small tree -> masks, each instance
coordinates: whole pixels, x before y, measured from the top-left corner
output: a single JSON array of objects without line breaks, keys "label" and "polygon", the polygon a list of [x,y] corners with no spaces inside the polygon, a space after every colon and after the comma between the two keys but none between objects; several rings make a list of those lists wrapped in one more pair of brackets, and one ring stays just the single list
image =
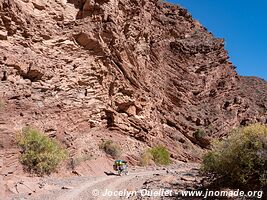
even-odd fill
[{"label": "small tree", "polygon": [[41,176],[47,174],[54,172],[58,167],[61,162],[67,158],[67,154],[65,150],[63,150],[57,142],[46,135],[42,133],[35,129],[27,127],[23,129],[21,134],[18,137],[18,144],[20,148],[21,146],[22,152],[20,158],[20,162],[24,165],[24,169],[31,173],[34,173]]}]

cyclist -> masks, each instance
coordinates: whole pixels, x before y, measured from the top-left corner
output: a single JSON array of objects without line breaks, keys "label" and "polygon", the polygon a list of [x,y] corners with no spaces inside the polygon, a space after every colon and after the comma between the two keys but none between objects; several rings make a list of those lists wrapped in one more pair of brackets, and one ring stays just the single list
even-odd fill
[{"label": "cyclist", "polygon": [[127,162],[123,160],[116,160],[114,163],[113,167],[115,171],[118,171],[119,175],[122,175],[122,172],[125,172],[126,176],[128,173],[127,169],[128,167]]}]

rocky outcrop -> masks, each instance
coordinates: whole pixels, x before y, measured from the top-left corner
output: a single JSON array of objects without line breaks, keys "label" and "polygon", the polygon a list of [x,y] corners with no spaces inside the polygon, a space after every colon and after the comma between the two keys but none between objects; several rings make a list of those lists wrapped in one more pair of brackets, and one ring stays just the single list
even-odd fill
[{"label": "rocky outcrop", "polygon": [[[135,162],[144,148],[157,144],[165,144],[171,152],[172,159],[184,160],[198,160],[201,154],[202,148],[208,148],[210,139],[225,136],[232,127],[257,122],[266,123],[266,94],[267,82],[256,78],[239,77],[230,61],[222,39],[217,39],[210,33],[184,9],[178,6],[153,0],[46,0],[0,0],[0,79],[1,139],[1,153],[11,148],[15,148],[15,133],[28,124],[37,127],[52,137],[59,139],[68,149],[72,157],[85,153],[95,152],[93,156],[101,156],[98,145],[102,138],[114,138],[126,149],[125,154]],[[205,133],[198,136],[198,132]]]}]

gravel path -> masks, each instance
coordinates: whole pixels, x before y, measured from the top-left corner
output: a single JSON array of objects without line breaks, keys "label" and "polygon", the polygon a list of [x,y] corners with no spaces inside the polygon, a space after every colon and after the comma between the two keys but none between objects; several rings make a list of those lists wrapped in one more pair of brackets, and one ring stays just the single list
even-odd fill
[{"label": "gravel path", "polygon": [[[118,187],[127,185],[127,183],[133,181],[139,177],[142,177],[142,180],[153,176],[156,174],[163,174],[167,172],[164,170],[156,170],[154,171],[149,171],[136,173],[132,173],[127,176],[112,176],[98,177],[96,180],[92,181],[91,180],[85,183],[84,183],[80,186],[70,190],[63,194],[57,197],[56,200],[107,200],[118,199],[118,197],[112,196],[104,196],[106,191],[114,191],[121,190],[123,189]],[[142,185],[142,182],[139,178],[140,185]]]},{"label": "gravel path", "polygon": [[[143,184],[147,181],[154,177],[161,176],[168,176],[171,170],[175,170],[177,177],[179,177],[196,167],[196,164],[186,164],[186,163],[178,166],[174,166],[171,168],[144,169],[139,169],[135,171],[132,170],[128,176],[107,175],[96,177],[75,177],[67,179],[47,179],[46,182],[47,185],[54,186],[52,190],[47,190],[38,195],[32,196],[17,196],[11,199],[14,200],[66,200],[111,200],[126,199],[125,195],[121,197],[117,195],[109,196],[105,195],[107,191],[135,191],[138,189],[142,188]],[[127,199],[135,199],[134,197],[130,197]]]}]

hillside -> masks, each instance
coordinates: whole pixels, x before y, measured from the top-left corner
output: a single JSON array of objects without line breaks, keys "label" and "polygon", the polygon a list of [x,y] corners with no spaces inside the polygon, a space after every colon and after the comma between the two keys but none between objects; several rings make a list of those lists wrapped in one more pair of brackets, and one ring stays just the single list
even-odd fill
[{"label": "hillside", "polygon": [[[94,162],[108,162],[106,156],[98,147],[102,139],[116,140],[123,148],[125,157],[131,164],[136,165],[141,153],[149,146],[160,144],[166,145],[171,153],[172,160],[189,161],[198,161],[204,148],[208,148],[211,139],[225,136],[234,127],[256,122],[267,123],[267,82],[255,77],[239,77],[224,48],[224,40],[216,38],[184,9],[178,6],[153,0],[0,0],[0,153],[0,168],[5,175],[22,173],[22,168],[18,161],[19,150],[15,142],[15,136],[22,128],[28,125],[38,128],[50,136],[59,140],[67,149],[73,159],[83,155],[90,157],[89,165],[78,166],[76,170],[81,171],[90,167],[94,172]],[[65,165],[62,174],[69,173],[74,170]],[[204,137],[195,137],[198,131],[204,132]]]}]

